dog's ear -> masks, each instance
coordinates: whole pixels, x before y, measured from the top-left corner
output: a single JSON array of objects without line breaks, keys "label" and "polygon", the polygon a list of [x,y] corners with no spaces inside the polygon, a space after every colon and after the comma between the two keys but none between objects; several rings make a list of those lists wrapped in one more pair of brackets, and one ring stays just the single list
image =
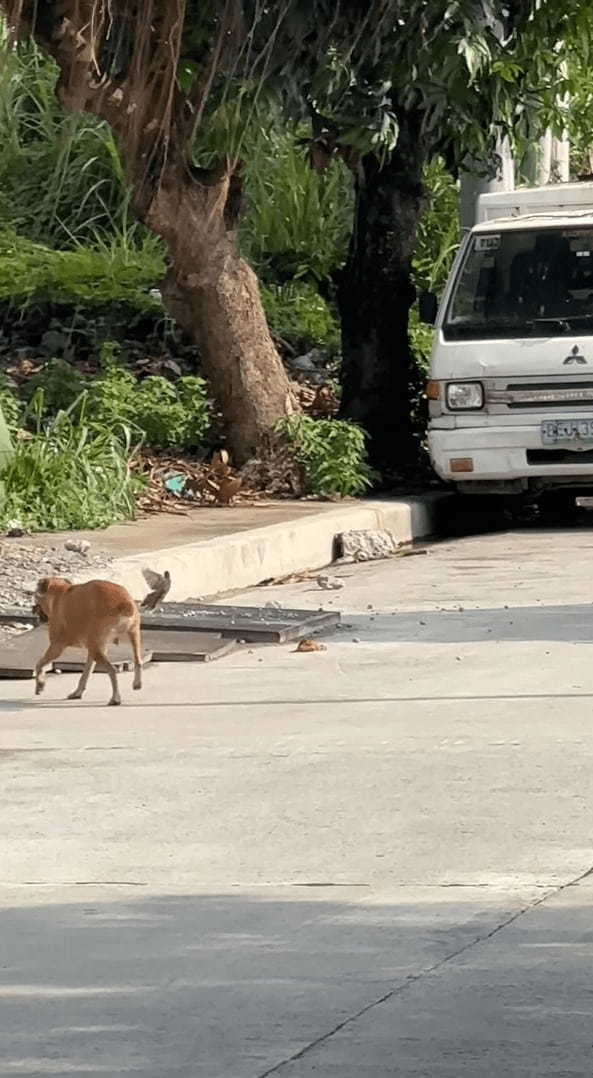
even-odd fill
[{"label": "dog's ear", "polygon": [[36,587],[36,593],[39,595],[43,595],[47,594],[49,588],[50,578],[45,577],[39,580]]}]

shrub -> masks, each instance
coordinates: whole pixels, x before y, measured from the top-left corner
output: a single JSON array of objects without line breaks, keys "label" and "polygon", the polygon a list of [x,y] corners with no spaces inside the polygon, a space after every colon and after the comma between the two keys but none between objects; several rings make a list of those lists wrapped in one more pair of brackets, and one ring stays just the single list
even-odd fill
[{"label": "shrub", "polygon": [[208,436],[212,419],[211,406],[207,393],[207,383],[200,376],[183,376],[174,384],[186,414],[185,438],[183,444],[195,446],[201,443]]},{"label": "shrub", "polygon": [[365,433],[352,422],[337,420],[317,420],[301,415],[286,417],[278,425],[278,432],[294,450],[298,462],[303,469],[308,493],[323,497],[338,496],[351,496],[360,494],[372,484],[373,474],[366,460]]},{"label": "shrub", "polygon": [[44,411],[50,415],[56,415],[58,411],[68,409],[80,395],[84,388],[84,381],[80,374],[70,363],[62,359],[50,359],[37,374],[33,375],[25,384],[23,388],[23,394],[26,400],[30,400],[38,391],[42,390]]},{"label": "shrub", "polygon": [[85,405],[86,413],[90,421],[97,425],[111,425],[119,423],[127,425],[135,425],[135,397],[138,383],[132,373],[117,363],[112,345],[108,342],[102,353],[102,373],[86,383],[86,400]]},{"label": "shrub", "polygon": [[148,445],[162,447],[185,444],[186,428],[186,410],[179,400],[177,392],[173,384],[162,376],[149,376],[137,386],[134,396],[134,422],[142,431]]},{"label": "shrub", "polygon": [[210,411],[206,394],[205,382],[199,377],[184,377],[174,384],[160,376],[149,376],[138,385],[134,397],[134,422],[144,434],[147,444],[157,447],[194,446],[202,442],[208,431],[210,423]]},{"label": "shrub", "polygon": [[173,383],[161,376],[149,376],[139,383],[129,371],[109,360],[102,375],[89,383],[87,394],[87,413],[90,421],[97,424],[125,423],[141,434],[146,444],[154,448],[184,447],[195,446],[202,442],[208,433],[211,415],[204,379],[186,376]]},{"label": "shrub", "polygon": [[117,424],[130,428],[152,448],[186,447],[199,445],[207,435],[210,425],[211,413],[204,380],[196,376],[186,376],[173,383],[160,376],[150,376],[139,383],[132,373],[117,362],[117,346],[112,342],[105,342],[102,352],[102,373],[94,378],[85,381],[76,369],[65,360],[51,360],[28,383],[27,397],[38,395],[44,417],[55,417],[60,410],[72,409],[73,420],[84,418],[91,427],[113,429]]}]

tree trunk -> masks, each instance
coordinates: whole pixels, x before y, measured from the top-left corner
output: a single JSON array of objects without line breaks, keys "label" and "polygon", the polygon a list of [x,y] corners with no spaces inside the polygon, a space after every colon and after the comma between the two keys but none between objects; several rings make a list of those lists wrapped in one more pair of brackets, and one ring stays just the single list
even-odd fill
[{"label": "tree trunk", "polygon": [[144,217],[146,225],[165,240],[171,257],[171,264],[162,287],[163,302],[175,320],[195,341],[200,352],[203,372],[222,410],[233,460],[240,465],[256,452],[264,437],[271,432],[280,418],[297,410],[287,375],[270,336],[255,274],[239,254],[229,206],[235,203],[239,179],[225,171],[191,174],[186,170],[169,167]]},{"label": "tree trunk", "polygon": [[200,272],[183,272],[178,259],[165,278],[162,289],[164,303],[172,317],[195,341],[200,351],[202,371],[221,407],[234,462],[240,465],[250,458],[281,417],[296,411],[287,377],[269,333],[259,295],[257,279],[248,265],[235,252],[221,268],[209,268],[202,259]]},{"label": "tree trunk", "polygon": [[343,357],[343,384],[342,415],[359,423],[369,434],[369,454],[372,465],[385,475],[409,466],[417,459],[418,445],[413,436],[410,414],[410,374],[411,354],[408,333],[409,311],[416,297],[410,269],[423,204],[422,174],[425,157],[417,118],[403,116],[397,148],[382,166],[373,155],[364,156],[360,165],[356,182],[355,226],[346,265],[339,278],[338,299],[341,318]]}]

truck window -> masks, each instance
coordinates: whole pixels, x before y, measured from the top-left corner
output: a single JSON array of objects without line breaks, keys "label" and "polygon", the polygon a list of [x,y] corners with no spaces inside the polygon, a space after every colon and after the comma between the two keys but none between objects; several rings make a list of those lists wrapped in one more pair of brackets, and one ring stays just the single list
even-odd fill
[{"label": "truck window", "polygon": [[548,228],[481,233],[472,236],[447,312],[443,330],[446,338],[541,336],[559,335],[574,327],[585,333],[593,333],[593,228],[556,229]]}]

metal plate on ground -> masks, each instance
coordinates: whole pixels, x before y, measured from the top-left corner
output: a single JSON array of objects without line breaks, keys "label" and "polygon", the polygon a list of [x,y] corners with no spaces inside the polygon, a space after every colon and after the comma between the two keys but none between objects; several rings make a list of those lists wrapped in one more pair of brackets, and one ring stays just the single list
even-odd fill
[{"label": "metal plate on ground", "polygon": [[154,629],[187,631],[194,630],[213,633],[250,642],[272,642],[281,643],[335,628],[340,623],[340,614],[336,612],[303,610],[266,607],[247,607],[182,603],[166,603],[153,612],[142,615],[142,626],[144,630]]},{"label": "metal plate on ground", "polygon": [[31,609],[27,610],[19,607],[5,607],[0,609],[0,626],[3,623],[10,625],[33,625],[37,626],[40,624],[38,616],[32,613]]},{"label": "metal plate on ground", "polygon": [[[66,673],[72,672],[76,673],[82,671],[86,663],[87,654],[85,649],[77,648],[67,648],[60,657],[53,662],[53,670]],[[133,669],[133,658],[130,646],[121,643],[117,645],[111,644],[107,649],[107,657],[118,672],[127,671]],[[151,648],[144,647],[142,662],[142,666],[146,666],[153,659]],[[95,668],[95,673],[106,673],[106,667],[99,662]]]},{"label": "metal plate on ground", "polygon": [[[192,631],[150,630],[142,634],[143,648],[142,666],[147,666],[151,661],[170,662],[208,662],[221,658],[237,648],[236,639],[224,639],[221,634],[209,634]],[[39,627],[34,630],[17,634],[4,646],[0,648],[0,679],[33,679],[36,663],[47,647],[48,635],[44,628]],[[63,673],[80,673],[86,662],[86,650],[79,648],[68,648],[52,665],[52,670]],[[133,658],[128,644],[111,644],[106,653],[118,672],[133,669]],[[96,673],[106,673],[106,668],[100,662],[95,668]]]},{"label": "metal plate on ground", "polygon": [[153,662],[209,662],[222,657],[236,649],[238,645],[236,639],[223,639],[222,634],[203,633],[195,631],[177,631],[169,629],[153,629],[143,631],[142,637],[145,644],[152,652]]},{"label": "metal plate on ground", "polygon": [[[241,639],[252,642],[284,642],[323,631],[332,631],[341,621],[339,612],[284,609],[285,608],[224,606],[188,602],[164,604],[155,611],[142,613],[142,628],[146,630],[156,629],[221,633],[224,637]],[[0,624],[38,624],[38,618],[29,611],[7,607],[0,609]]]},{"label": "metal plate on ground", "polygon": [[16,634],[8,641],[2,643],[0,650],[0,679],[31,679],[34,675],[35,665],[47,647],[48,641],[47,631],[41,628]]}]

